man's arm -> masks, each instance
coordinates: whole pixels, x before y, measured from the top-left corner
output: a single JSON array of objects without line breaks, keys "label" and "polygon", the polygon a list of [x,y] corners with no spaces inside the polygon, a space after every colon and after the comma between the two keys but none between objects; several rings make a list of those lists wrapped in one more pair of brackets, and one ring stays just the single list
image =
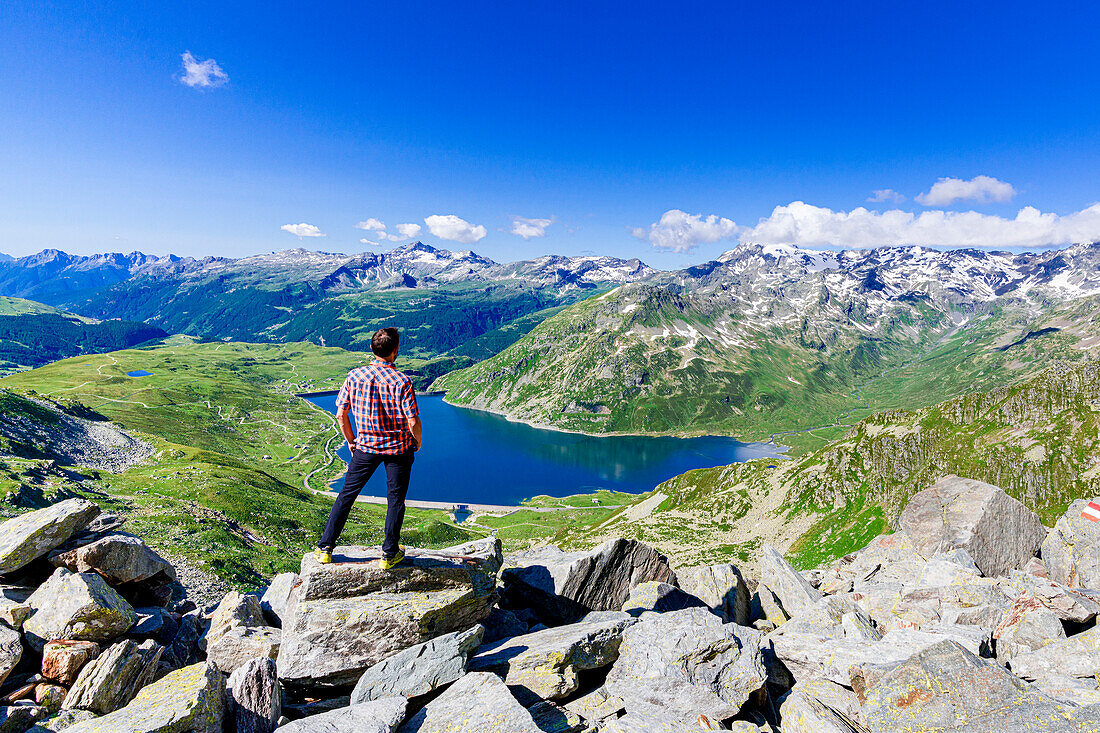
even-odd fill
[{"label": "man's arm", "polygon": [[341,431],[351,450],[355,449],[356,436],[351,422],[350,413],[350,404],[346,404],[339,408],[337,414],[337,421]]},{"label": "man's arm", "polygon": [[415,441],[415,450],[419,450],[422,444],[422,424],[418,416],[408,419],[408,426],[412,434]]}]

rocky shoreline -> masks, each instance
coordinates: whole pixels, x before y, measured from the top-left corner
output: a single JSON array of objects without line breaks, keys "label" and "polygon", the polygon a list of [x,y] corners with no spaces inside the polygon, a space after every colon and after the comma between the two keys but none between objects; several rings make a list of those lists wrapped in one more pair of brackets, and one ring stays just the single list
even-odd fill
[{"label": "rocky shoreline", "polygon": [[643,542],[617,538],[587,552],[546,547],[505,557],[493,538],[439,551],[410,551],[408,560],[390,572],[379,569],[377,548],[337,547],[334,564],[320,565],[307,554],[298,572],[278,575],[262,594],[228,593],[204,609],[181,595],[178,570],[84,499],[70,499],[0,524],[0,732],[218,733],[228,731],[303,733],[539,733],[674,733],[703,730],[781,733],[884,733],[888,731],[1100,731],[1100,525],[1082,516],[1082,499],[1049,530],[1034,513],[995,486],[949,475],[913,498],[901,515],[900,530],[824,567],[799,573],[770,545],[758,551],[759,577],[748,577],[733,563],[681,569]]}]

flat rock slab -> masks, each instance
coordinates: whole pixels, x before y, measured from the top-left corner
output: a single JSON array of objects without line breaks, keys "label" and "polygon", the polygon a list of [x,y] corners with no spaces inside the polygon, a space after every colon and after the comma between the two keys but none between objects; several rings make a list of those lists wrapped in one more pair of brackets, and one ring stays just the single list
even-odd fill
[{"label": "flat rock slab", "polygon": [[55,549],[86,525],[100,513],[100,509],[93,503],[81,498],[72,498],[50,506],[15,517],[0,524],[0,574],[7,574],[18,570]]},{"label": "flat rock slab", "polygon": [[58,568],[49,579],[32,594],[27,603],[36,611],[24,624],[23,630],[30,644],[40,650],[47,641],[58,639],[84,640],[102,642],[116,638],[131,628],[138,618],[132,606],[126,601],[99,576],[93,573],[74,573],[64,568]]},{"label": "flat rock slab", "polygon": [[509,603],[516,608],[532,608],[546,623],[563,624],[576,622],[591,611],[620,610],[636,586],[649,580],[675,584],[676,576],[666,557],[648,545],[634,540],[618,538],[609,541],[591,551],[566,553],[556,547],[546,547],[513,556],[501,576]]},{"label": "flat rock slab", "polygon": [[59,567],[65,567],[75,572],[95,572],[101,575],[113,585],[147,580],[159,575],[169,581],[176,580],[176,574],[172,565],[137,537],[123,534],[108,535],[90,544],[49,557],[50,562]]},{"label": "flat rock slab", "polygon": [[394,697],[375,700],[304,718],[278,728],[279,733],[391,733],[405,718],[407,701],[404,697]]},{"label": "flat rock slab", "polygon": [[0,624],[0,683],[3,683],[20,662],[23,655],[23,643],[19,632]]},{"label": "flat rock slab", "polygon": [[[1042,543],[1042,555],[1049,579],[1068,587],[1084,587],[1100,591],[1100,522],[1095,522],[1080,516],[1090,500],[1082,499],[1073,502],[1063,516],[1059,518],[1053,530]],[[1100,503],[1100,497],[1094,497],[1091,501]]]},{"label": "flat rock slab", "polygon": [[[398,652],[447,633],[469,629],[487,617],[496,599],[496,574],[502,562],[499,540],[493,538],[423,556],[414,556],[391,571],[382,570],[377,562],[381,550],[366,548],[336,548],[333,564],[317,565],[309,555],[303,562],[301,577],[290,598],[277,662],[281,681],[292,686],[313,687],[353,684],[367,668]],[[450,555],[468,559],[446,559]]]},{"label": "flat rock slab", "polygon": [[707,608],[706,604],[700,599],[671,584],[655,581],[648,581],[637,586],[631,591],[630,596],[623,606],[621,610],[636,617],[646,612],[654,612],[661,613],[695,607]]},{"label": "flat rock slab", "polygon": [[761,646],[764,634],[751,628],[724,623],[707,609],[688,609],[648,617],[627,629],[619,650],[619,657],[608,675],[605,685],[609,694],[622,698],[628,712],[644,714],[659,713],[691,724],[701,713],[718,721],[735,715],[752,694],[764,686],[767,675],[763,661]]},{"label": "flat rock slab", "polygon": [[868,691],[862,709],[866,726],[874,733],[957,731],[977,733],[998,733],[1006,731],[1082,732],[1086,723],[1100,723],[1100,712],[1061,704],[1020,680],[992,660],[982,660],[952,641],[944,641],[920,652],[890,671]]},{"label": "flat rock slab", "polygon": [[481,731],[497,733],[541,733],[532,716],[512,695],[505,683],[496,675],[483,672],[473,672],[462,677],[437,698],[416,714],[399,729],[400,733],[457,733],[461,731]]},{"label": "flat rock slab", "polygon": [[298,579],[298,573],[283,573],[275,576],[268,587],[264,592],[260,600],[261,608],[270,625],[281,627],[287,604],[292,590]]},{"label": "flat rock slab", "polygon": [[252,595],[231,591],[224,596],[210,616],[208,627],[199,642],[200,649],[206,650],[224,635],[237,628],[253,628],[266,626],[259,599]]},{"label": "flat rock slab", "polygon": [[541,699],[557,700],[568,696],[577,690],[580,684],[579,674],[586,670],[597,669],[612,664],[617,659],[624,631],[635,622],[628,614],[620,613],[613,618],[552,628],[485,645],[470,661],[468,667],[471,672],[491,672],[502,677],[520,703],[531,705]]},{"label": "flat rock slab", "polygon": [[402,697],[415,697],[427,694],[466,675],[469,656],[481,645],[484,629],[479,625],[469,630],[447,634],[409,648],[389,657],[367,669],[359,679],[351,696],[352,705],[383,698]]},{"label": "flat rock slab", "polygon": [[225,677],[209,664],[201,663],[169,673],[165,677],[141,690],[135,699],[125,707],[108,715],[78,724],[66,729],[67,733],[221,733],[224,705]]},{"label": "flat rock slab", "polygon": [[1007,575],[1011,570],[1021,568],[1036,554],[1047,533],[1037,514],[996,486],[979,481],[948,475],[912,497],[899,518],[900,527],[909,537],[920,554],[927,558],[956,549],[966,549],[982,573],[989,577]]},{"label": "flat rock slab", "polygon": [[99,656],[101,650],[99,644],[90,641],[68,640],[55,640],[47,643],[44,648],[42,667],[42,674],[46,679],[55,681],[66,686],[72,685],[84,665]]},{"label": "flat rock slab", "polygon": [[796,616],[812,606],[824,596],[803,576],[790,565],[775,548],[765,542],[760,549],[760,582],[767,586],[779,600],[785,613],[791,617]]},{"label": "flat rock slab", "polygon": [[784,699],[779,710],[784,733],[859,733],[863,731],[860,704],[854,692],[829,680],[813,680],[797,683]]}]

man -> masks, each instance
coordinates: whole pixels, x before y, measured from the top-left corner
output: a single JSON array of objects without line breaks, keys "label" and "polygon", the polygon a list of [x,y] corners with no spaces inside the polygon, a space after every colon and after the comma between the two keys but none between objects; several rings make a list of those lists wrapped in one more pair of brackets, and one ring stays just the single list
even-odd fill
[{"label": "man", "polygon": [[381,567],[388,570],[399,564],[406,557],[398,539],[405,512],[405,500],[415,453],[422,444],[422,428],[412,380],[393,366],[399,351],[400,333],[394,328],[382,328],[371,338],[371,350],[378,358],[369,365],[352,370],[343,384],[337,399],[337,421],[352,453],[343,486],[334,504],[315,554],[320,563],[330,563],[336,543],[358,494],[379,465],[385,465],[387,480],[387,510]]}]

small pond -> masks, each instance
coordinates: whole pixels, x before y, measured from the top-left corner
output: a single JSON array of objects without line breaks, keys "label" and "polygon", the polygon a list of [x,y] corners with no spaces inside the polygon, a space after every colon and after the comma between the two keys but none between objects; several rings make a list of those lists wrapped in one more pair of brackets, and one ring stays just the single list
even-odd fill
[{"label": "small pond", "polygon": [[134,371],[127,372],[126,376],[131,377],[140,377],[151,376],[152,374],[151,372],[143,370],[136,370]]}]

